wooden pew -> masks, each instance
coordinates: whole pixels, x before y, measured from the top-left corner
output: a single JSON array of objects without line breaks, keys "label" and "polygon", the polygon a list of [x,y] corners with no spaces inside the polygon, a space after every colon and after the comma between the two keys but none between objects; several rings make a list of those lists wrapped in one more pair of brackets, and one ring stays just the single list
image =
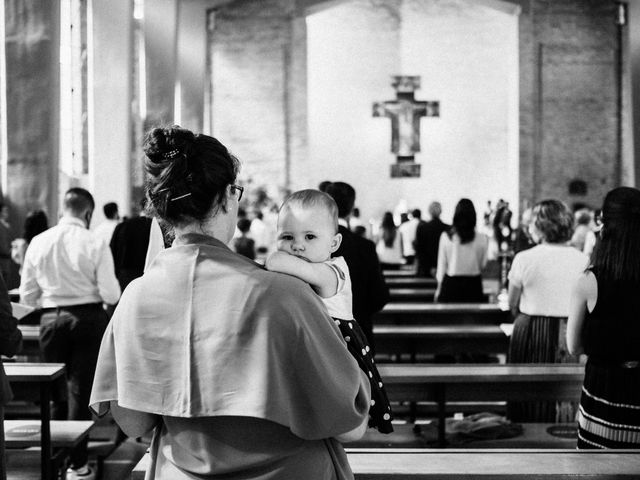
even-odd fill
[{"label": "wooden pew", "polygon": [[497,325],[510,322],[510,312],[497,304],[483,303],[431,303],[425,302],[419,303],[395,302],[388,304],[379,312],[374,315],[373,322],[378,325],[403,324],[438,325],[470,324],[481,325]]},{"label": "wooden pew", "polygon": [[[432,302],[434,301],[436,289],[434,288],[390,288],[389,293],[391,302]],[[485,290],[484,295],[484,302],[491,302],[495,294],[492,290]]]},{"label": "wooden pew", "polygon": [[18,352],[18,356],[23,356],[29,360],[34,359],[38,361],[40,360],[40,350],[39,339],[40,325],[27,325],[19,324],[18,327],[22,333],[23,336],[22,341],[22,350]]},{"label": "wooden pew", "polygon": [[495,325],[374,325],[373,330],[376,342],[376,354],[397,355],[408,354],[411,362],[415,362],[416,354],[436,355],[441,354],[453,355],[462,353],[483,354],[500,354],[508,352],[509,339],[501,328]]},{"label": "wooden pew", "polygon": [[[489,451],[421,449],[347,449],[348,458],[356,480],[539,480],[567,480],[571,479],[592,480],[638,480],[640,469],[640,450],[577,451],[573,450],[496,450]],[[130,480],[142,480],[150,463],[150,457],[147,453],[133,469]]]},{"label": "wooden pew", "polygon": [[424,277],[406,276],[400,276],[398,277],[385,277],[385,281],[386,285],[390,288],[437,288],[437,281],[433,278]]},{"label": "wooden pew", "polygon": [[471,401],[549,400],[553,399],[575,401],[579,400],[584,374],[584,365],[576,364],[384,364],[378,364],[378,368],[390,400],[415,402],[422,401],[436,402],[438,411],[438,440],[440,446],[445,446],[445,425],[446,403],[450,401]]},{"label": "wooden pew", "polygon": [[15,399],[25,399],[32,400],[37,399],[40,403],[41,463],[41,478],[47,480],[53,479],[51,466],[52,452],[51,429],[50,404],[54,387],[57,383],[65,380],[65,364],[45,363],[4,363],[4,368],[13,391]]},{"label": "wooden pew", "polygon": [[15,288],[8,291],[8,292],[10,299],[11,302],[18,302],[20,297],[19,290],[18,288]]}]

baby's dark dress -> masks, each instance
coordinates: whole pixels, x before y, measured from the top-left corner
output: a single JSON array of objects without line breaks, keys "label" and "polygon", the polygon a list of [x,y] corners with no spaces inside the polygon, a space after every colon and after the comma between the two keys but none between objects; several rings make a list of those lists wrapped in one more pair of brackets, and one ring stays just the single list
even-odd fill
[{"label": "baby's dark dress", "polygon": [[343,257],[336,257],[324,262],[335,271],[338,278],[338,288],[335,296],[328,298],[322,298],[347,344],[348,350],[357,361],[360,367],[369,377],[371,388],[371,404],[369,412],[369,427],[376,428],[382,433],[388,433],[393,432],[391,407],[382,380],[375,364],[371,350],[366,337],[360,326],[353,318],[351,314],[351,283],[348,268]]}]

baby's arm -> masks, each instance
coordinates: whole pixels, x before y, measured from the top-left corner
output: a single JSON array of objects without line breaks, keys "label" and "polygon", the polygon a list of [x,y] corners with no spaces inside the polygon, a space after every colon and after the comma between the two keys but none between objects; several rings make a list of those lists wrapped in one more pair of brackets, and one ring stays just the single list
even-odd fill
[{"label": "baby's arm", "polygon": [[316,293],[323,298],[327,298],[336,294],[338,286],[338,280],[335,271],[329,266],[323,263],[312,263],[300,258],[282,251],[278,251],[268,255],[265,266],[268,270],[288,274],[296,277],[310,284]]}]

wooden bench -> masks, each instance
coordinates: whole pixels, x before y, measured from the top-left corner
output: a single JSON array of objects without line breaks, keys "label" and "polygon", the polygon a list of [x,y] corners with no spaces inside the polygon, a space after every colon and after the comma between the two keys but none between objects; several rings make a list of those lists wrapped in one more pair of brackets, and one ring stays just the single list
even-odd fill
[{"label": "wooden bench", "polygon": [[40,326],[38,325],[27,325],[19,324],[18,327],[22,333],[22,348],[18,355],[23,356],[29,359],[33,359],[38,361],[41,359],[39,342]]},{"label": "wooden bench", "polygon": [[[52,420],[50,424],[51,448],[59,448],[70,449],[76,446],[89,435],[89,431],[94,424],[94,421]],[[41,425],[39,421],[29,420],[4,420],[5,438],[6,448],[24,448],[36,446],[40,446],[41,442]]]},{"label": "wooden bench", "polygon": [[518,400],[558,400],[579,401],[584,374],[584,365],[576,364],[456,364],[452,365],[440,364],[378,364],[378,368],[388,394],[390,401],[432,401],[438,404],[438,440],[440,446],[445,446],[445,425],[446,405],[448,401],[464,401],[477,400],[488,401],[499,400],[503,401]]},{"label": "wooden bench", "polygon": [[470,324],[481,325],[496,325],[509,322],[510,318],[510,312],[497,304],[485,303],[429,303],[425,302],[419,303],[396,302],[388,304],[379,312],[374,315],[373,323],[378,325],[403,324],[438,325]]},{"label": "wooden bench", "polygon": [[374,325],[373,330],[375,338],[377,355],[394,355],[402,359],[403,354],[408,355],[409,361],[415,362],[417,353],[431,355],[446,354],[453,355],[461,353],[494,354],[502,354],[508,351],[509,339],[501,328],[495,325]]},{"label": "wooden bench", "polygon": [[426,277],[404,276],[399,276],[397,277],[386,277],[385,280],[386,285],[390,288],[437,288],[437,281],[433,278]]},{"label": "wooden bench", "polygon": [[52,460],[52,447],[50,403],[53,391],[57,386],[59,382],[65,382],[65,364],[41,363],[4,363],[4,368],[16,399],[38,400],[40,405],[41,456],[41,478],[47,480],[53,479]]},{"label": "wooden bench", "polygon": [[[490,451],[464,450],[449,450],[445,451],[434,449],[417,450],[413,449],[347,449],[348,458],[356,480],[521,480],[566,480],[570,479],[593,480],[638,480],[640,472],[640,450],[577,451],[573,450],[494,450]],[[131,475],[131,480],[143,480],[150,461],[150,457],[147,453],[134,468]]]},{"label": "wooden bench", "polygon": [[382,272],[385,278],[400,277],[416,277],[416,268],[413,266],[400,266],[399,268],[395,269],[386,268],[382,270]]},{"label": "wooden bench", "polygon": [[[447,431],[448,438],[459,448],[489,449],[500,448],[571,449],[575,449],[577,442],[577,424],[523,423],[519,423],[522,430],[519,435],[507,438],[486,438],[467,436],[463,434]],[[393,422],[394,432],[387,434],[383,434],[370,427],[361,439],[346,445],[350,448],[422,448],[433,447],[437,440],[437,427],[436,422],[428,420],[414,423],[407,423]],[[458,421],[448,418],[448,427],[454,427]],[[560,430],[562,435],[552,434],[556,430]]]},{"label": "wooden bench", "polygon": [[[436,288],[391,288],[389,290],[390,302],[434,302]],[[495,293],[492,291],[484,291],[484,302],[490,303],[493,300]]]}]

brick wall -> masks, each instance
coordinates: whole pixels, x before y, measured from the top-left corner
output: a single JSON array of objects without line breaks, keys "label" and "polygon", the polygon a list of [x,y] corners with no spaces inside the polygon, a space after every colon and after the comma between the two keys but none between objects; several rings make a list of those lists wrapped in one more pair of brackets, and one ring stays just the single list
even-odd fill
[{"label": "brick wall", "polygon": [[[559,0],[555,1],[532,1],[522,14],[520,22],[521,58],[521,154],[520,199],[526,201],[534,201],[549,197],[559,198],[571,204],[578,202],[598,206],[607,190],[622,182],[628,181],[622,167],[622,155],[628,135],[620,136],[622,129],[618,95],[624,95],[619,84],[618,56],[620,52],[616,21],[617,9],[613,2],[595,1]],[[569,194],[568,183],[575,178],[587,182],[588,191],[585,196]]]}]

